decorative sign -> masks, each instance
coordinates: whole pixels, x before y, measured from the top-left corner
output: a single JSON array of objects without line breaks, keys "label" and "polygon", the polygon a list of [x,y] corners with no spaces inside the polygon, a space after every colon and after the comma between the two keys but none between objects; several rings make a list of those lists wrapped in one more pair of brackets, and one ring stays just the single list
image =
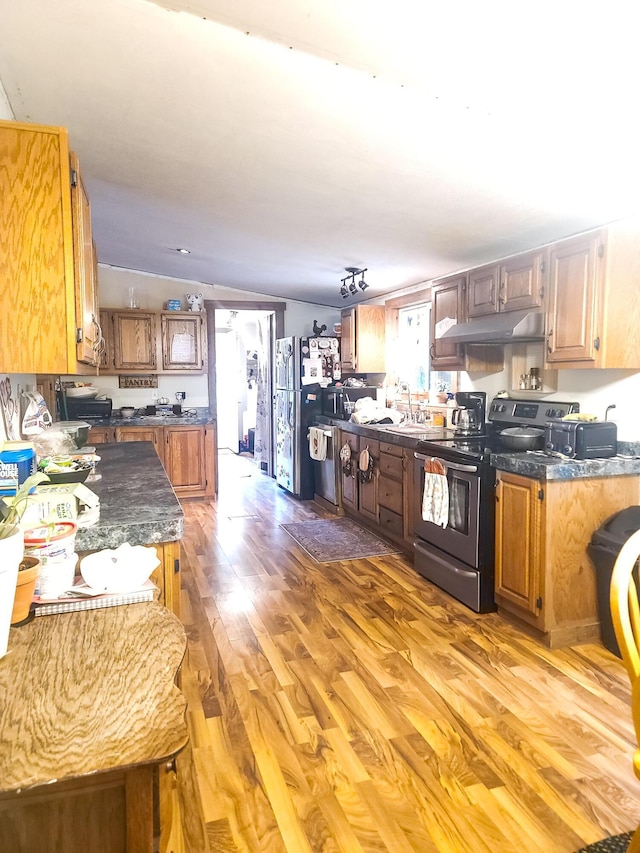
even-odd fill
[{"label": "decorative sign", "polygon": [[119,375],[119,388],[158,388],[158,376],[154,374],[143,374],[141,375]]}]

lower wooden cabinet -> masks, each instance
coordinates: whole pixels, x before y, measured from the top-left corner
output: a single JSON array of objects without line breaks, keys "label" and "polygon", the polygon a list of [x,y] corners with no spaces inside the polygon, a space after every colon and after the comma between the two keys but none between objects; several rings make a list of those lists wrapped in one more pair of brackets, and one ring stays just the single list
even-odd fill
[{"label": "lower wooden cabinet", "polygon": [[586,550],[593,533],[610,516],[621,509],[640,502],[640,478],[636,476],[609,477],[560,481],[540,481],[499,470],[497,478],[496,501],[495,599],[500,613],[511,617],[534,630],[535,634],[551,647],[598,638],[600,624],[595,571]]},{"label": "lower wooden cabinet", "polygon": [[151,441],[166,470],[169,479],[178,497],[215,497],[215,479],[216,449],[215,428],[214,424],[146,427],[142,426],[92,427],[90,434],[90,443],[97,445],[103,443],[133,441]]},{"label": "lower wooden cabinet", "polygon": [[215,487],[215,449],[214,430],[212,426],[188,426],[164,427],[164,465],[170,480],[177,494],[184,496],[200,496],[213,495]]},{"label": "lower wooden cabinet", "polygon": [[116,442],[125,442],[148,441],[152,442],[160,460],[164,462],[164,452],[163,427],[151,427],[134,426],[130,427],[116,427]]},{"label": "lower wooden cabinet", "polygon": [[[347,444],[351,447],[352,463],[351,472],[342,471],[342,499],[345,512],[371,529],[402,546],[407,551],[413,551],[412,513],[408,510],[413,496],[412,452],[392,443],[359,436],[347,431],[341,431],[341,447]],[[363,482],[358,473],[359,456],[366,447],[373,461],[373,472],[370,480]]]},{"label": "lower wooden cabinet", "polygon": [[116,440],[116,431],[114,427],[98,427],[92,426],[89,435],[88,444],[93,445],[108,443],[114,443]]}]

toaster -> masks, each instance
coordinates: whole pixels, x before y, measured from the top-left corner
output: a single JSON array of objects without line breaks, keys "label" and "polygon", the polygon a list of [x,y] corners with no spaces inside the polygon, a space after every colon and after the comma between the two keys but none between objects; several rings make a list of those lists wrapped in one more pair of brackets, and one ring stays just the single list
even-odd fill
[{"label": "toaster", "polygon": [[576,421],[555,420],[546,422],[545,433],[545,449],[549,454],[557,453],[573,459],[582,460],[614,457],[617,453],[617,424],[607,421]]}]

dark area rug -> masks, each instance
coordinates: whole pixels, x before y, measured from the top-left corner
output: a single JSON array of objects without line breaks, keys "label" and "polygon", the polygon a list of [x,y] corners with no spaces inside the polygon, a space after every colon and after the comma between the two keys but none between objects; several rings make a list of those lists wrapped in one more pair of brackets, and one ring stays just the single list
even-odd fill
[{"label": "dark area rug", "polygon": [[577,853],[626,853],[630,841],[633,833],[630,832],[619,835],[609,837],[580,849]]},{"label": "dark area rug", "polygon": [[317,562],[336,562],[399,553],[399,549],[387,543],[349,519],[334,519],[284,524],[280,526]]}]

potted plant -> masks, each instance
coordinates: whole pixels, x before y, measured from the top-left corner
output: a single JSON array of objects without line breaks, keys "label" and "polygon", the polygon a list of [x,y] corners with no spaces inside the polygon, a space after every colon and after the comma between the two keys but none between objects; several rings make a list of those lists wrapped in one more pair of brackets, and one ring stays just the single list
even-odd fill
[{"label": "potted plant", "polygon": [[6,653],[19,567],[24,555],[24,536],[19,524],[27,505],[30,491],[40,483],[48,481],[48,477],[40,472],[29,476],[17,489],[9,504],[0,501],[0,657]]}]

